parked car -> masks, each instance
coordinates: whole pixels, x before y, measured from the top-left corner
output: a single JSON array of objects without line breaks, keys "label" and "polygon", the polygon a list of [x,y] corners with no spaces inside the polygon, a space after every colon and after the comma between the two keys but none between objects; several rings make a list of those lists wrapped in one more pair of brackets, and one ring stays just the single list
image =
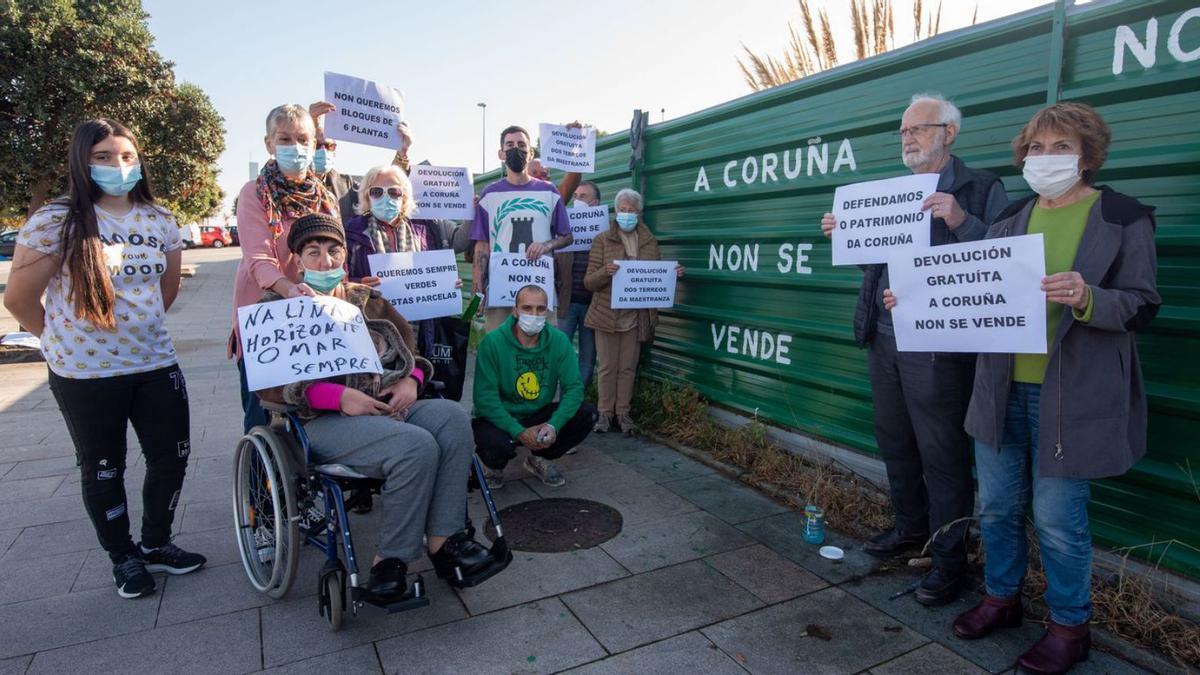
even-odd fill
[{"label": "parked car", "polygon": [[199,245],[205,247],[220,248],[224,246],[231,245],[233,241],[229,233],[225,228],[218,226],[200,226],[200,238]]},{"label": "parked car", "polygon": [[12,258],[14,254],[18,230],[8,230],[0,234],[0,257]]},{"label": "parked car", "polygon": [[231,225],[226,228],[231,238],[231,245],[236,246],[240,246],[240,241],[238,233],[238,229],[237,225]]}]

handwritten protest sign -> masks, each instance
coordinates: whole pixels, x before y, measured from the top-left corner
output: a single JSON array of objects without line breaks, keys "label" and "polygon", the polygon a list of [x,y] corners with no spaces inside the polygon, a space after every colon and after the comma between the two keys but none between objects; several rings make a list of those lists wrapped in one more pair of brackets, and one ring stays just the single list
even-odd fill
[{"label": "handwritten protest sign", "polygon": [[916,174],[896,178],[865,182],[838,187],[835,191],[833,213],[837,223],[832,234],[832,265],[885,263],[892,252],[911,247],[924,247],[930,245],[929,213],[921,208],[925,199],[936,190],[938,174]]},{"label": "handwritten protest sign", "polygon": [[335,105],[336,109],[325,117],[325,134],[329,138],[396,150],[400,147],[400,137],[395,127],[403,120],[403,96],[400,90],[371,81],[337,73],[324,72],[325,100]]},{"label": "handwritten protest sign", "polygon": [[372,274],[380,278],[379,290],[406,320],[414,321],[461,314],[462,310],[462,298],[460,289],[456,288],[458,269],[453,251],[447,249],[422,252],[372,254],[367,257]]},{"label": "handwritten protest sign", "polygon": [[363,372],[382,373],[382,366],[361,311],[350,303],[329,296],[301,297],[243,306],[238,309],[239,331],[249,390],[254,391],[295,382]]},{"label": "handwritten protest sign", "polygon": [[592,127],[573,128],[543,123],[539,125],[540,158],[543,165],[548,168],[555,168],[570,172],[589,173],[594,172],[595,156],[596,130]]},{"label": "handwritten protest sign", "polygon": [[472,175],[466,167],[444,167],[424,165],[411,166],[409,177],[413,187],[413,193],[417,208],[413,217],[427,219],[471,220],[474,216]]},{"label": "handwritten protest sign", "polygon": [[537,285],[546,291],[548,298],[548,308],[555,309],[555,299],[553,258],[549,256],[542,256],[530,261],[521,253],[492,253],[490,257],[487,293],[488,307],[513,307],[516,294],[522,287],[529,285]]},{"label": "handwritten protest sign", "polygon": [[560,249],[564,252],[585,252],[590,251],[594,238],[609,228],[609,211],[607,205],[599,205],[594,207],[588,206],[567,208],[568,218],[572,227],[573,237],[572,245]]},{"label": "handwritten protest sign", "polygon": [[890,287],[898,300],[892,316],[899,351],[987,352],[1043,354],[1047,352],[1046,301],[1039,284],[1045,275],[1043,235],[1035,234],[904,251],[895,255],[889,262]]},{"label": "handwritten protest sign", "polygon": [[618,268],[612,281],[611,308],[616,309],[657,308],[671,308],[674,303],[677,275],[676,271],[677,261],[625,261],[617,260]]}]

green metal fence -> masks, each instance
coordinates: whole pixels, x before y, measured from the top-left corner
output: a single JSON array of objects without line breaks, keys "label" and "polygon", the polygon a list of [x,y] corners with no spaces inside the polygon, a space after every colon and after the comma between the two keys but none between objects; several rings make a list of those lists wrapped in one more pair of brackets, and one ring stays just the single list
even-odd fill
[{"label": "green metal fence", "polygon": [[[832,268],[829,247],[817,225],[837,185],[903,174],[895,129],[912,93],[942,92],[962,108],[965,123],[954,151],[970,165],[999,173],[1014,199],[1029,193],[1011,162],[1010,139],[1047,100],[1079,100],[1095,105],[1113,129],[1113,145],[1099,181],[1158,207],[1159,288],[1165,302],[1156,323],[1139,338],[1151,408],[1149,456],[1123,478],[1094,482],[1091,514],[1096,541],[1200,577],[1200,453],[1195,449],[1200,417],[1200,363],[1194,355],[1200,334],[1200,0],[1094,2],[1076,7],[1047,6],[854,63],[645,129],[644,157],[631,171],[629,133],[606,137],[599,143],[596,179],[607,196],[629,183],[645,191],[647,221],[659,237],[664,259],[679,259],[688,269],[673,310],[663,312],[646,373],[691,384],[715,402],[836,444],[876,454],[865,353],[853,345],[851,319],[861,277],[855,268]],[[478,177],[480,185],[498,178],[494,173]]]}]

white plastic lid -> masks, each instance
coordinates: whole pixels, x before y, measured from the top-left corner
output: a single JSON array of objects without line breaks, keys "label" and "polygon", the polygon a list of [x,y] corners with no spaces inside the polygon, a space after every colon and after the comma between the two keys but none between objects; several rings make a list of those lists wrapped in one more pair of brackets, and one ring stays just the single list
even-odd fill
[{"label": "white plastic lid", "polygon": [[841,548],[833,546],[824,546],[819,549],[819,554],[826,559],[835,560],[839,560],[844,557],[844,553]]}]

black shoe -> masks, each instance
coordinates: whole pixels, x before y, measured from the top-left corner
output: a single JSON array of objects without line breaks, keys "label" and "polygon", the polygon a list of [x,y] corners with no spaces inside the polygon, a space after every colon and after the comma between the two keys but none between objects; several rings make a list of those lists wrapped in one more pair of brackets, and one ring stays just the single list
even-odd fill
[{"label": "black shoe", "polygon": [[113,577],[119,596],[123,598],[129,599],[147,596],[153,593],[155,589],[155,582],[142,559],[133,554],[128,554],[119,562],[113,565]]},{"label": "black shoe", "polygon": [[467,528],[450,536],[436,553],[430,553],[429,557],[439,578],[449,578],[455,576],[455,569],[458,568],[463,576],[468,576],[488,566],[492,561],[490,551],[474,539],[474,528]]},{"label": "black shoe", "polygon": [[935,566],[932,570],[923,577],[915,592],[915,599],[923,605],[932,607],[945,605],[953,601],[960,593],[963,583],[963,574]]},{"label": "black shoe", "polygon": [[398,558],[386,558],[377,563],[371,568],[369,581],[366,587],[369,593],[385,601],[389,599],[399,599],[407,593],[408,587],[406,578],[407,570],[406,564]]},{"label": "black shoe", "polygon": [[896,555],[901,552],[922,546],[928,539],[928,534],[902,534],[896,529],[892,529],[869,540],[863,545],[863,550],[870,555],[881,558],[888,558]]},{"label": "black shoe", "polygon": [[145,564],[146,569],[150,572],[163,572],[173,575],[180,575],[189,573],[198,569],[206,563],[206,558],[199,554],[187,552],[169,542],[147,553],[140,545],[138,555]]}]

